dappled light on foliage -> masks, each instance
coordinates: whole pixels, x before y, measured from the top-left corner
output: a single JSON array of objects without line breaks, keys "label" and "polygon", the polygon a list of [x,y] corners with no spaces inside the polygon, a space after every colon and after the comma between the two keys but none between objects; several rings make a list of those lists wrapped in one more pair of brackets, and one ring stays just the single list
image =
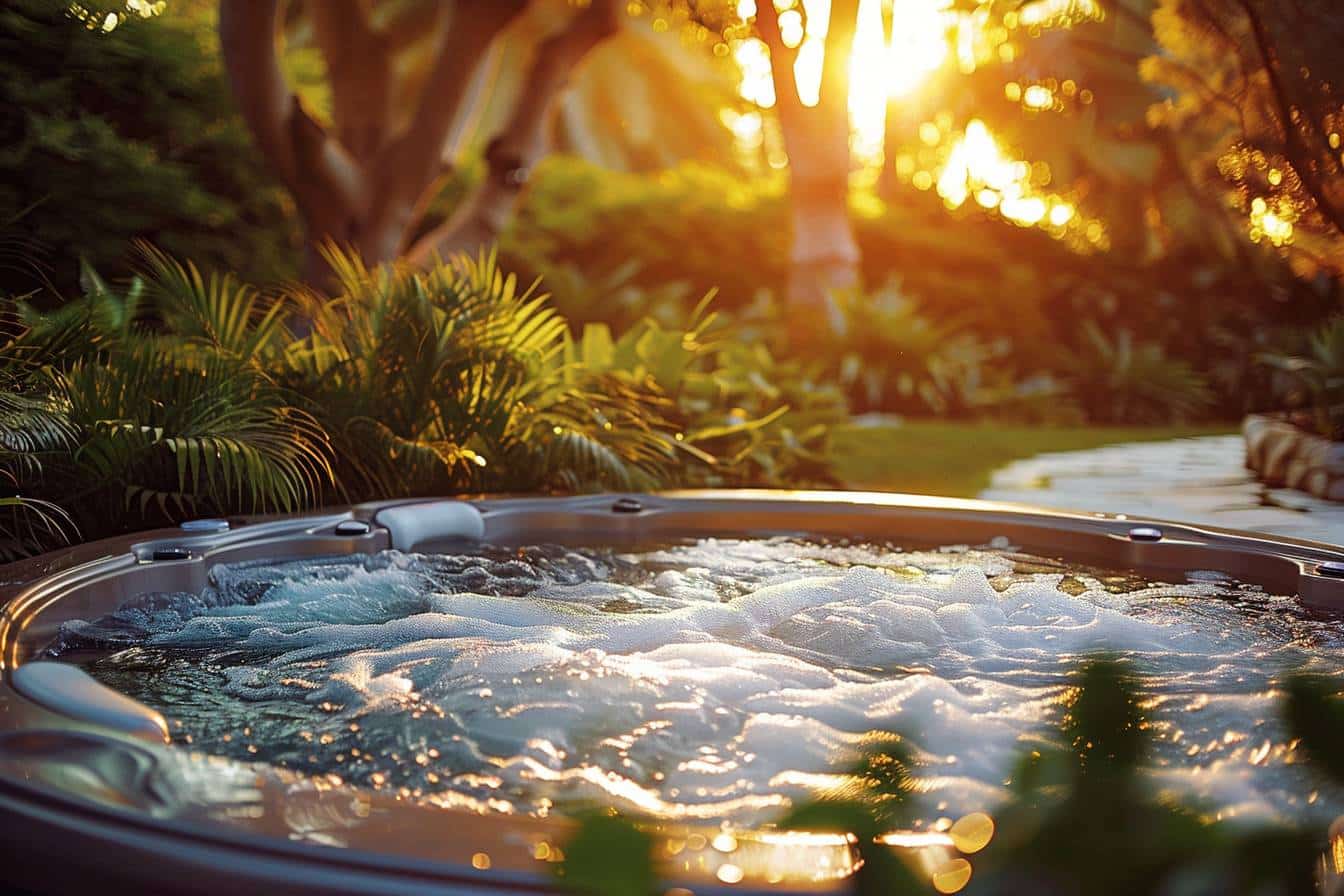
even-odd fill
[{"label": "dappled light on foliage", "polygon": [[68,7],[69,14],[90,29],[108,33],[114,30],[127,17],[149,18],[163,13],[167,6],[167,0],[126,0],[123,10],[110,10],[92,9],[82,3],[76,2],[70,3]]},{"label": "dappled light on foliage", "polygon": [[[1020,226],[1039,226],[1056,236],[1067,237],[1078,246],[1093,249],[1106,249],[1108,244],[1104,225],[1099,221],[1081,219],[1072,203],[1054,194],[1040,192],[1038,184],[1033,182],[1033,166],[1024,161],[1007,158],[981,120],[973,119],[967,125],[964,133],[954,139],[935,184],[937,191],[949,208],[957,209],[971,199],[986,209],[996,209],[1002,217]],[[918,186],[926,182],[916,171],[910,178]],[[1037,175],[1037,181],[1048,181],[1048,167]]]},{"label": "dappled light on foliage", "polygon": [[1300,273],[1344,270],[1344,159],[1341,155],[1341,133],[1344,129],[1338,47],[1344,16],[1335,4],[1265,2],[1261,0],[1217,0],[1203,4],[1163,0],[1153,14],[1154,31],[1165,52],[1143,61],[1143,77],[1171,88],[1173,92],[1149,110],[1149,124],[1182,129],[1192,137],[1191,157],[1194,174],[1243,215],[1244,231],[1251,239],[1283,251]]},{"label": "dappled light on foliage", "polygon": [[[852,150],[858,166],[871,172],[891,169],[901,181],[923,191],[934,188],[952,210],[971,201],[1019,226],[1038,226],[1076,248],[1095,251],[1109,247],[1103,220],[1079,215],[1074,197],[1044,188],[1051,183],[1049,164],[1010,159],[983,118],[972,117],[957,126],[949,110],[935,107],[917,129],[901,131],[911,109],[926,109],[928,101],[938,102],[940,88],[929,83],[977,73],[982,68],[1003,69],[1017,58],[1022,44],[1038,37],[1044,31],[1103,21],[1104,9],[1092,0],[1038,0],[1001,13],[989,3],[966,7],[944,0],[864,0],[858,5],[857,25],[849,67],[850,85],[848,104]],[[816,105],[822,73],[830,4],[790,2],[779,15],[782,41],[797,52],[793,73],[803,105]],[[1071,79],[1017,79],[1004,84],[1005,96],[1030,113],[1057,112],[1092,103],[1094,94]],[[729,42],[740,73],[740,93],[743,100],[765,112],[776,106],[769,48],[757,37],[747,36]],[[767,132],[767,119],[758,112],[725,110],[725,119],[745,157],[762,156],[775,169],[787,165],[787,152]],[[743,3],[737,7],[738,15],[748,19],[758,13],[754,3]]]}]

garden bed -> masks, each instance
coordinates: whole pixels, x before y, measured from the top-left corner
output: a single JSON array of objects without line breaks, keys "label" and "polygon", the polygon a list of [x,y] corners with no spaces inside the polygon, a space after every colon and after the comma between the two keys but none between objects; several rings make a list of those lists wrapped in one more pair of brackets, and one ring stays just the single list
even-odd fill
[{"label": "garden bed", "polygon": [[1280,416],[1265,414],[1252,414],[1245,418],[1242,429],[1246,444],[1246,464],[1260,480],[1271,486],[1297,489],[1321,498],[1336,501],[1344,500],[1344,442],[1333,441],[1309,431]]}]

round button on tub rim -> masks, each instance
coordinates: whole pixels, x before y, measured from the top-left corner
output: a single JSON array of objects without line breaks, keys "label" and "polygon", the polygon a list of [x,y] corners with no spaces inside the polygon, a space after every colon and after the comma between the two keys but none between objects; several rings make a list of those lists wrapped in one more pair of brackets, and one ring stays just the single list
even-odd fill
[{"label": "round button on tub rim", "polygon": [[351,519],[338,522],[333,530],[334,534],[341,536],[354,536],[365,535],[372,531],[371,524],[363,520]]},{"label": "round button on tub rim", "polygon": [[1344,578],[1344,561],[1336,560],[1320,562],[1316,567],[1317,574],[1327,577],[1334,578]]}]

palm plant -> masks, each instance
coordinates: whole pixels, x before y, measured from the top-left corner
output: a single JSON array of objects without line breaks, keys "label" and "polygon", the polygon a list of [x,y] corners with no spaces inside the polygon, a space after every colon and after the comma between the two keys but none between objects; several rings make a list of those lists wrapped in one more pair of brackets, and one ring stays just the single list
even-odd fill
[{"label": "palm plant", "polygon": [[328,248],[327,258],[340,283],[336,299],[299,291],[296,300],[312,332],[292,345],[283,358],[283,377],[306,396],[337,447],[339,481],[346,497],[436,494],[485,489],[517,490],[549,486],[629,486],[655,483],[668,453],[658,432],[662,399],[653,384],[635,378],[580,376],[564,359],[567,323],[546,306],[545,297],[500,270],[493,253],[442,261],[423,272],[390,265],[370,270],[356,258]]},{"label": "palm plant", "polygon": [[39,494],[68,508],[86,531],[97,534],[197,515],[294,511],[315,502],[491,491],[653,488],[673,484],[826,481],[828,425],[841,419],[844,403],[759,346],[730,339],[703,302],[686,327],[668,327],[648,318],[615,340],[604,325],[589,326],[577,340],[541,294],[501,270],[493,253],[438,262],[425,270],[365,264],[329,246],[326,259],[339,284],[334,298],[300,287],[269,297],[227,275],[209,274],[141,245],[141,276],[117,289],[86,268],[83,295],[53,313],[20,306],[16,334],[0,350],[44,359],[47,390],[34,399],[14,388],[0,405],[0,469],[36,470],[29,456],[46,445]]},{"label": "palm plant", "polygon": [[58,375],[37,365],[17,341],[24,333],[7,311],[0,333],[0,479],[8,488],[0,497],[0,559],[9,560],[67,541],[76,531],[68,515],[58,505],[24,493],[41,483],[44,458],[71,449],[76,433],[69,419],[63,381]]},{"label": "palm plant", "polygon": [[127,346],[109,363],[78,361],[66,372],[71,419],[79,429],[81,446],[68,461],[71,490],[63,499],[82,513],[138,514],[145,522],[178,518],[187,514],[292,511],[309,505],[330,480],[329,449],[325,433],[310,414],[294,405],[294,397],[254,369],[218,354],[184,358],[150,344]]},{"label": "palm plant", "polygon": [[327,489],[331,476],[328,439],[313,417],[263,368],[261,357],[278,352],[280,306],[267,307],[252,290],[225,276],[202,276],[194,266],[183,265],[146,246],[139,247],[145,273],[118,291],[87,267],[82,273],[83,295],[54,312],[19,311],[25,327],[15,348],[42,359],[59,376],[72,436],[65,450],[50,460],[44,492],[92,531],[106,530],[108,520],[119,519],[125,524],[165,522],[188,514],[287,511],[306,507]]}]

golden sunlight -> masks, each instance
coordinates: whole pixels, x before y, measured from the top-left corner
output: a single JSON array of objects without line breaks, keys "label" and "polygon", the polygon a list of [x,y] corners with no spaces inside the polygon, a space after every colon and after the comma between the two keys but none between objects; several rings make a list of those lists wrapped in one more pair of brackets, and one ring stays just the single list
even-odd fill
[{"label": "golden sunlight", "polygon": [[[1047,28],[1066,28],[1104,15],[1095,0],[1032,0],[1006,16],[1002,24],[991,25],[986,5],[970,10],[954,8],[952,0],[861,0],[850,66],[851,149],[856,162],[870,173],[883,165],[893,166],[898,179],[921,190],[934,189],[951,210],[972,202],[1022,227],[1039,227],[1081,249],[1100,249],[1109,243],[1103,223],[1083,218],[1070,198],[1042,190],[1051,183],[1049,165],[1012,158],[980,118],[972,118],[959,133],[947,112],[918,125],[917,135],[923,146],[916,154],[884,159],[884,135],[889,108],[915,96],[943,69],[969,73],[982,66],[1015,58],[1017,42]],[[831,0],[776,0],[782,40],[798,52],[793,73],[801,102],[812,106],[818,101]],[[776,101],[767,46],[753,37],[734,41],[731,51],[740,72],[739,96],[760,109],[772,108]],[[1091,94],[1071,81],[1036,84],[1006,83],[1005,97],[1031,112],[1061,111],[1063,99],[1091,102]],[[732,130],[742,157],[758,157],[762,147],[767,146],[765,118],[758,113],[725,110],[724,121]],[[1279,244],[1291,238],[1291,217],[1277,208],[1258,215],[1254,222],[1256,234]],[[742,0],[737,11],[747,19],[758,11],[753,0]],[[771,168],[786,164],[779,151],[767,151]],[[890,40],[882,19],[885,3],[891,16]]]}]

